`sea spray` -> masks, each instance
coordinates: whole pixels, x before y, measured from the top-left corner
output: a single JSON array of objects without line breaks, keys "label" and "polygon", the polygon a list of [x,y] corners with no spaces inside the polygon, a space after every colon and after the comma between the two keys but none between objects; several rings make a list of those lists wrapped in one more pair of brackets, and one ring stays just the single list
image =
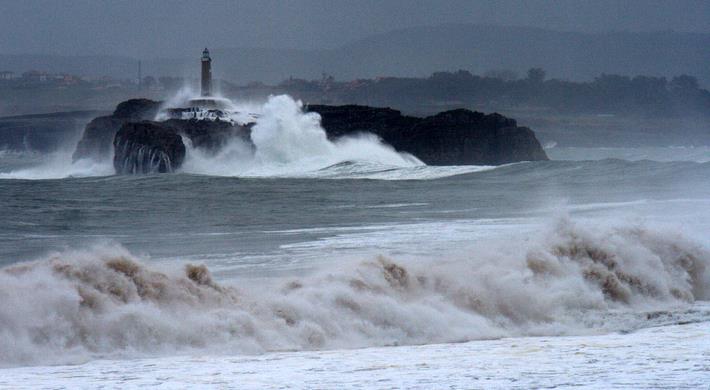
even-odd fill
[{"label": "sea spray", "polygon": [[302,103],[284,95],[270,97],[259,109],[251,133],[252,146],[237,138],[230,141],[219,151],[212,153],[188,146],[186,160],[182,171],[190,173],[235,176],[302,176],[342,162],[366,162],[379,165],[388,169],[403,167],[423,166],[422,162],[410,155],[398,152],[383,143],[373,134],[364,134],[352,137],[345,137],[335,141],[329,140],[324,129],[320,126],[320,116],[315,113],[308,113],[303,111]]},{"label": "sea spray", "polygon": [[[77,128],[76,133],[67,139],[53,151],[48,153],[40,153],[29,149],[22,151],[12,151],[23,163],[17,165],[13,164],[8,168],[0,169],[0,179],[25,179],[29,180],[58,179],[69,177],[107,176],[115,173],[112,163],[113,157],[113,151],[108,155],[100,159],[84,158],[73,161],[73,155],[83,130]],[[0,168],[2,164],[5,156],[0,152]]]},{"label": "sea spray", "polygon": [[32,165],[11,170],[7,172],[0,172],[0,179],[25,179],[29,180],[56,179],[71,177],[109,176],[115,173],[112,163],[112,155],[98,160],[87,158],[72,161],[73,150],[63,149],[44,155],[40,155],[36,154],[32,160]]},{"label": "sea spray", "polygon": [[[236,136],[228,140],[219,150],[211,151],[195,148],[186,136],[182,138],[187,147],[187,156],[181,172],[225,176],[303,176],[342,162],[357,162],[377,165],[384,169],[424,166],[422,162],[407,153],[399,153],[372,134],[344,137],[335,141],[329,140],[320,124],[319,114],[304,112],[302,103],[286,95],[272,96],[264,103],[236,102],[223,98],[218,99],[225,106],[229,121],[239,124],[255,122],[251,132],[251,144]],[[0,173],[0,178],[23,179],[55,179],[68,177],[103,176],[115,174],[112,164],[113,153],[100,159],[89,158],[73,161],[71,157],[78,141],[72,139],[71,145],[49,155],[41,156],[41,161],[30,167]],[[154,119],[160,121],[169,119],[166,113],[166,108],[186,106],[195,93],[188,88],[184,88],[166,101]],[[166,156],[157,156],[152,163],[160,164],[159,160]]]},{"label": "sea spray", "polygon": [[452,342],[509,336],[579,334],[632,329],[659,321],[688,321],[699,316],[706,320],[710,313],[683,312],[684,305],[695,300],[708,299],[710,249],[677,233],[640,226],[581,225],[563,217],[541,234],[519,242],[493,241],[477,245],[464,259],[443,253],[426,261],[403,262],[395,258],[378,257],[322,269],[304,277],[272,278],[253,283],[246,279],[217,283],[204,266],[192,265],[162,269],[148,265],[118,245],[101,245],[85,250],[63,251],[33,262],[18,264],[0,269],[0,363],[4,365],[74,362],[99,356],[128,357],[200,350],[221,353],[256,353],[266,351],[343,348]]}]

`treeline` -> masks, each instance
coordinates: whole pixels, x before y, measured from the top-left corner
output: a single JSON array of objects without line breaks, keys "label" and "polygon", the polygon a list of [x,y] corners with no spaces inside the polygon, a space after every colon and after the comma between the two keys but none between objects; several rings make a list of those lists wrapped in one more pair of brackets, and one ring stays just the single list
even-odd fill
[{"label": "treeline", "polygon": [[[650,116],[701,115],[710,115],[710,92],[700,87],[696,78],[688,75],[681,75],[673,78],[642,76],[629,77],[620,75],[604,74],[589,82],[575,82],[546,78],[545,70],[532,67],[524,78],[517,78],[514,73],[505,71],[491,72],[482,77],[463,70],[452,72],[437,72],[426,78],[406,78],[390,77],[339,82],[326,75],[320,80],[289,79],[279,84],[276,89],[313,101],[319,100],[332,103],[350,103],[404,107],[415,107],[425,105],[459,105],[497,109],[514,109],[547,110],[563,113],[617,114]],[[262,84],[252,84],[249,88],[264,88]]]}]

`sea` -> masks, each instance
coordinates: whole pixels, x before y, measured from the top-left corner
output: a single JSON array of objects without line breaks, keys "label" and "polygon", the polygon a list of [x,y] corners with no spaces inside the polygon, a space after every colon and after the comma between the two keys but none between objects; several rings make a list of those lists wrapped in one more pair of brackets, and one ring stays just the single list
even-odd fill
[{"label": "sea", "polygon": [[332,142],[326,138],[316,114],[303,113],[301,103],[283,95],[248,108],[259,113],[252,135],[254,150],[235,140],[216,154],[188,146],[184,166],[168,174],[115,175],[111,159],[72,161],[75,140],[50,153],[0,150],[0,389],[165,388],[306,389],[383,388],[457,389],[488,388],[710,388],[710,148],[701,146],[598,148],[548,147],[549,160],[493,166],[427,166],[413,156],[398,153],[367,134]]}]

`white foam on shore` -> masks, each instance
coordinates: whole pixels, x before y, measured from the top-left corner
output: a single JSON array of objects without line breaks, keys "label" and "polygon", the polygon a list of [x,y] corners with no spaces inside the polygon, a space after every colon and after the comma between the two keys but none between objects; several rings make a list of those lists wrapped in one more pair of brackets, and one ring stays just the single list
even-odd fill
[{"label": "white foam on shore", "polygon": [[[330,388],[334,389],[449,388],[556,388],[579,387],[593,389],[626,388],[706,388],[710,363],[706,356],[710,348],[710,321],[682,325],[671,325],[640,330],[634,333],[591,336],[512,338],[464,343],[344,350],[272,353],[256,356],[219,356],[198,354],[160,358],[125,360],[100,360],[81,365],[0,369],[0,389],[91,388],[99,386],[121,388],[200,388],[281,389],[287,386],[294,389]],[[708,302],[694,305],[701,310],[710,310]]]}]

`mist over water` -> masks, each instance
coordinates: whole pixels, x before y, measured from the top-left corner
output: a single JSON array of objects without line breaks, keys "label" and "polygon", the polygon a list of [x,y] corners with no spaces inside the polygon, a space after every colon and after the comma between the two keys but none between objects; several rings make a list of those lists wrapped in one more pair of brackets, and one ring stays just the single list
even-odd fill
[{"label": "mist over water", "polygon": [[37,156],[31,162],[31,166],[0,173],[0,179],[25,179],[30,180],[53,179],[60,179],[70,177],[78,177],[107,176],[115,174],[112,159],[108,158],[97,161],[93,159],[81,159],[77,161],[72,161],[73,150],[60,150],[47,155]]},{"label": "mist over water", "polygon": [[44,153],[33,150],[28,147],[24,150],[0,150],[0,179],[25,179],[29,180],[58,179],[69,177],[84,177],[113,175],[115,171],[112,164],[113,152],[100,159],[81,159],[73,162],[72,156],[84,131],[83,126],[75,129],[75,131],[58,145],[52,152]]}]

